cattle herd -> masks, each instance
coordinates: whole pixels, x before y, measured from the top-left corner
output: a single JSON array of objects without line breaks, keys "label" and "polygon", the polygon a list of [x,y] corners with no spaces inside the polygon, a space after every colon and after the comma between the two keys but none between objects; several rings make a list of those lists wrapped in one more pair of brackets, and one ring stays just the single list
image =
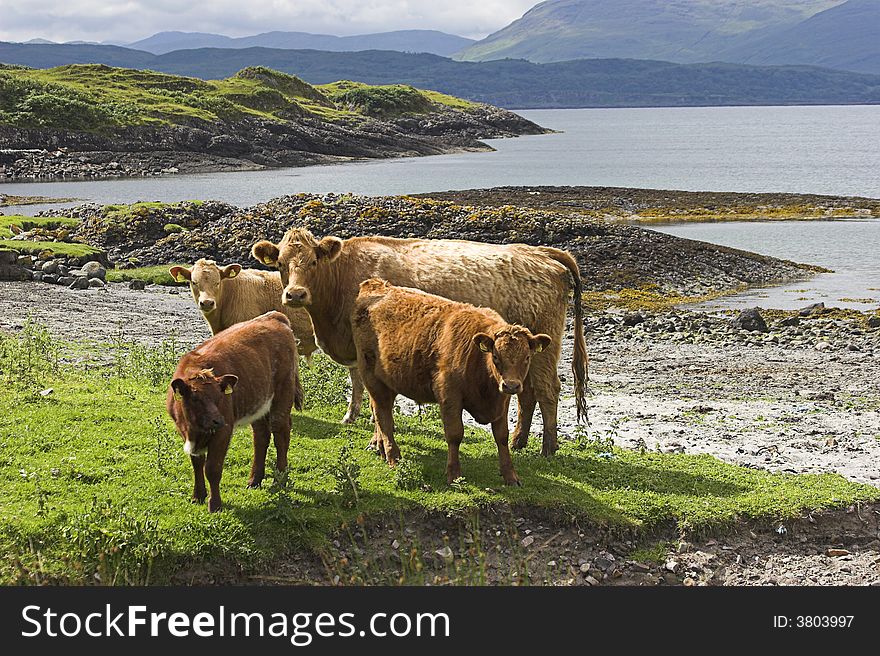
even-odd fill
[{"label": "cattle herd", "polygon": [[[557,407],[561,390],[557,368],[565,327],[569,293],[573,292],[574,316],[572,369],[578,420],[586,418],[587,351],[584,338],[580,269],[568,251],[521,244],[495,245],[469,241],[370,237],[316,239],[309,231],[293,228],[276,244],[265,240],[254,243],[251,253],[260,263],[278,271],[248,270],[235,263],[223,266],[201,259],[192,268],[174,267],[169,270],[177,282],[189,282],[194,299],[214,335],[181,358],[168,390],[167,409],[182,437],[195,473],[193,502],[202,503],[208,496],[204,479],[210,485],[209,511],[221,509],[220,483],[225,455],[236,426],[252,425],[254,452],[248,487],[261,485],[270,436],[274,438],[278,469],[286,469],[291,426],[291,408],[301,409],[304,393],[299,380],[298,356],[308,360],[318,347],[349,371],[352,393],[343,423],[357,419],[366,386],[376,427],[370,445],[393,467],[402,456],[394,438],[393,406],[397,395],[439,406],[448,447],[447,478],[450,483],[461,475],[458,451],[463,435],[462,411],[467,410],[477,422],[491,425],[498,451],[501,476],[508,485],[520,485],[509,451],[526,446],[536,404],[543,418],[542,454],[549,456],[557,450]],[[518,416],[513,435],[509,436],[508,407],[512,395],[518,398]]]}]

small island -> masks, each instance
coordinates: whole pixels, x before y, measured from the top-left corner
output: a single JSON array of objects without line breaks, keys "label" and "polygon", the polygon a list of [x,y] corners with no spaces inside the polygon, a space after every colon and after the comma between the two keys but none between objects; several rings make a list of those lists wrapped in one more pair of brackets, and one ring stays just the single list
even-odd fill
[{"label": "small island", "polygon": [[481,139],[545,133],[549,131],[507,110],[401,84],[373,86],[347,80],[314,87],[295,76],[262,67],[248,67],[224,80],[208,80],[94,64],[44,69],[0,64],[0,181],[12,181],[110,178],[323,164],[355,159],[422,156],[469,150],[492,150]]}]

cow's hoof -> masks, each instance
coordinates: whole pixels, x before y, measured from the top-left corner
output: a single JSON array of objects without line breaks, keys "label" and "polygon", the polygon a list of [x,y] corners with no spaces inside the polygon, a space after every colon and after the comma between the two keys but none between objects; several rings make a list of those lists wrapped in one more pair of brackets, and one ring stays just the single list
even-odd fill
[{"label": "cow's hoof", "polygon": [[247,489],[257,489],[261,487],[262,481],[251,481],[247,483]]},{"label": "cow's hoof", "polygon": [[194,496],[190,499],[192,505],[193,504],[203,504],[205,501],[206,497],[201,497],[201,498]]},{"label": "cow's hoof", "polygon": [[514,478],[509,480],[505,480],[505,484],[509,486],[522,487],[522,484],[518,478]]},{"label": "cow's hoof", "polygon": [[359,413],[353,413],[350,411],[346,413],[346,414],[341,421],[342,424],[352,424],[358,419]]},{"label": "cow's hoof", "polygon": [[528,443],[528,434],[515,436],[511,442],[511,448],[514,450],[520,450],[526,447]]},{"label": "cow's hoof", "polygon": [[545,457],[551,457],[555,454],[558,449],[558,445],[544,445],[541,451],[541,455]]},{"label": "cow's hoof", "polygon": [[222,506],[221,502],[216,502],[210,501],[208,505],[209,513],[213,513],[217,512],[221,510]]}]

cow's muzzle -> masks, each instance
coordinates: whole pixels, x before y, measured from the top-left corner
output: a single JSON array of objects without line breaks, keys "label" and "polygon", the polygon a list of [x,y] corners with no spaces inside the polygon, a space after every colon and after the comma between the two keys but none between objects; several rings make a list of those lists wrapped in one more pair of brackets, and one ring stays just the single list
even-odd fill
[{"label": "cow's muzzle", "polygon": [[302,307],[311,304],[311,297],[309,291],[304,288],[288,288],[283,292],[282,302],[285,306],[294,307]]},{"label": "cow's muzzle", "polygon": [[517,381],[502,381],[500,388],[501,392],[506,394],[513,395],[520,393],[522,390],[522,384]]}]

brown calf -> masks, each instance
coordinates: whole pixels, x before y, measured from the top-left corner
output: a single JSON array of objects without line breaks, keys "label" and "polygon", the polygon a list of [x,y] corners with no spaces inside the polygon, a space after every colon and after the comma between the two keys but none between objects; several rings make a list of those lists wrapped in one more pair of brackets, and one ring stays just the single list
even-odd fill
[{"label": "brown calf", "polygon": [[557,450],[557,409],[561,386],[557,371],[570,291],[574,293],[574,353],[572,368],[578,419],[586,418],[587,351],[583,333],[582,288],[578,265],[569,253],[553,248],[518,244],[498,245],[458,240],[402,239],[382,237],[360,237],[343,240],[329,236],[318,241],[308,230],[290,229],[278,245],[263,240],[253,246],[252,255],[262,263],[279,269],[284,287],[283,304],[292,307],[304,307],[309,311],[320,347],[334,360],[349,367],[357,362],[350,317],[360,283],[375,276],[396,285],[415,288],[453,300],[494,309],[508,322],[525,326],[535,333],[546,333],[553,339],[551,345],[533,358],[528,377],[518,398],[519,414],[512,442],[514,448],[523,448],[527,442],[536,404],[540,404],[544,424],[542,453],[549,456]]},{"label": "brown calf", "polygon": [[248,487],[259,487],[265,475],[265,461],[271,433],[274,437],[279,471],[286,469],[291,426],[291,406],[302,409],[303,395],[298,372],[298,357],[295,338],[286,315],[273,311],[249,321],[232,326],[199,345],[180,359],[167,393],[166,407],[184,441],[184,452],[190,456],[195,475],[193,503],[203,503],[207,495],[205,477],[210,485],[209,511],[214,512],[221,508],[220,483],[224,461],[234,428],[251,424],[253,432],[254,454]]},{"label": "brown calf", "polygon": [[394,439],[393,406],[396,395],[401,394],[421,404],[439,403],[448,448],[447,479],[450,483],[460,476],[459,447],[463,437],[462,411],[467,410],[477,422],[491,425],[498,451],[501,474],[508,485],[520,485],[509,452],[508,408],[511,395],[521,393],[528,373],[532,355],[547,348],[553,340],[546,334],[533,335],[526,327],[506,323],[496,311],[451,301],[413,289],[393,286],[375,277],[362,283],[352,313],[353,338],[356,345],[358,366],[370,396],[376,423],[376,439],[389,464],[393,466],[401,455]]},{"label": "brown calf", "polygon": [[[249,320],[271,310],[281,311],[289,318],[295,336],[299,339],[299,353],[310,363],[312,355],[318,348],[310,317],[305,309],[286,306],[281,302],[283,287],[279,273],[252,269],[243,269],[238,263],[222,267],[211,260],[200,259],[190,268],[175,266],[168,271],[177,282],[188,282],[194,299],[214,335],[234,324]],[[356,370],[349,369],[353,395],[343,423],[351,423],[357,418],[362,400],[362,384]]]}]

